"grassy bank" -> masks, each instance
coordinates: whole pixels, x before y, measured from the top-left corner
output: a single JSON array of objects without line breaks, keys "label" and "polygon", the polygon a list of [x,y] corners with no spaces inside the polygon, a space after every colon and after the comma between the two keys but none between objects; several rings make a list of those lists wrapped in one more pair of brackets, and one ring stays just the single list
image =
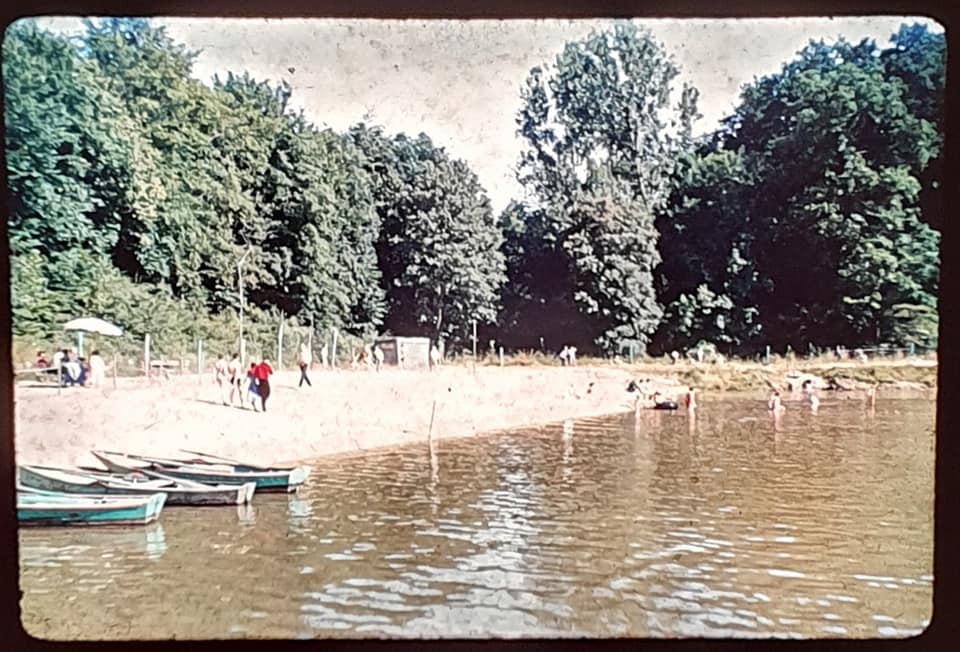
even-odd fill
[{"label": "grassy bank", "polygon": [[[831,356],[822,356],[817,358],[793,360],[778,359],[768,364],[752,361],[731,360],[721,364],[697,363],[684,359],[675,364],[663,359],[648,359],[632,363],[620,362],[596,358],[578,359],[578,366],[624,368],[637,378],[649,377],[674,378],[681,383],[694,386],[702,390],[717,391],[743,391],[766,390],[772,385],[782,386],[786,376],[792,372],[800,372],[818,376],[827,381],[844,380],[856,383],[908,386],[918,385],[928,388],[937,387],[937,369],[935,357],[930,355],[922,359],[891,358],[875,358],[865,363],[838,361]],[[503,366],[544,367],[560,366],[559,360],[554,356],[537,353],[503,356]],[[477,363],[482,366],[500,366],[499,356],[487,356]],[[453,361],[459,365],[472,365],[472,360],[468,357]]]}]

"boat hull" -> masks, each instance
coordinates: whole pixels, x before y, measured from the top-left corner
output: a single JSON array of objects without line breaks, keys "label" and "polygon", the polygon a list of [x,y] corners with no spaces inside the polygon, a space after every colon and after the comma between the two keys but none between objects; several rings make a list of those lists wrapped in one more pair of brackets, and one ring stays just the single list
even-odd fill
[{"label": "boat hull", "polygon": [[159,520],[167,495],[159,493],[144,497],[119,499],[45,495],[25,493],[17,496],[17,511],[18,521],[21,526],[76,526],[143,525]]},{"label": "boat hull", "polygon": [[249,486],[232,484],[221,486],[211,486],[198,483],[190,486],[179,486],[177,478],[157,478],[149,482],[127,482],[120,479],[110,479],[103,474],[86,474],[79,472],[64,471],[46,472],[42,469],[27,466],[18,468],[19,483],[27,488],[71,494],[88,494],[110,496],[147,496],[158,492],[166,495],[166,504],[181,506],[210,506],[243,504],[251,500],[256,485]]},{"label": "boat hull", "polygon": [[91,453],[112,471],[119,472],[136,471],[150,475],[158,475],[207,484],[240,485],[251,482],[255,483],[257,492],[293,492],[305,482],[309,474],[308,467],[298,467],[291,470],[237,470],[250,468],[243,465],[188,464],[172,459],[137,456],[101,451],[95,451]]}]

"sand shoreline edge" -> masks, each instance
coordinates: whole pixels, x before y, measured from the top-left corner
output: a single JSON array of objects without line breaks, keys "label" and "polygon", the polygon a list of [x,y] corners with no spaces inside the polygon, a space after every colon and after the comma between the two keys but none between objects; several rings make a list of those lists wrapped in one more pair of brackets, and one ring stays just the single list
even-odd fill
[{"label": "sand shoreline edge", "polygon": [[320,372],[312,374],[313,387],[298,388],[299,372],[283,371],[276,374],[267,413],[221,405],[218,388],[210,378],[182,377],[152,385],[122,378],[116,390],[109,379],[106,388],[66,388],[58,396],[56,388],[18,387],[15,400],[15,447],[17,463],[68,466],[97,463],[88,451],[98,448],[168,455],[185,448],[231,457],[271,463],[308,460],[367,449],[474,436],[516,428],[535,427],[570,419],[597,417],[630,411],[632,396],[624,390],[633,374],[625,369],[591,367],[573,368],[480,368],[446,367],[433,372],[406,372],[397,370]]},{"label": "sand shoreline edge", "polygon": [[[421,442],[488,435],[511,429],[543,427],[570,419],[596,418],[631,412],[635,395],[626,392],[628,381],[646,373],[637,368],[597,365],[572,367],[481,367],[447,366],[434,371],[314,371],[311,387],[298,388],[299,372],[287,370],[275,374],[267,413],[222,405],[218,388],[211,376],[184,375],[153,383],[134,378],[120,378],[116,390],[109,378],[105,388],[66,388],[17,386],[14,397],[16,463],[67,466],[98,463],[88,452],[97,448],[171,456],[186,448],[259,463],[303,462],[334,455]],[[648,375],[685,378],[659,369]],[[762,397],[756,388],[749,393]]]}]

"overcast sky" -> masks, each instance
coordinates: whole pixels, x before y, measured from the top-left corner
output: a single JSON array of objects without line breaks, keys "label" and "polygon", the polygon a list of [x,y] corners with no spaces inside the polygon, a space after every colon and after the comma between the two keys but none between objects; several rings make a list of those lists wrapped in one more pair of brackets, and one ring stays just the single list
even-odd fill
[{"label": "overcast sky", "polygon": [[[435,143],[445,147],[453,156],[467,160],[488,192],[496,211],[521,194],[512,172],[522,147],[514,121],[519,105],[519,90],[531,67],[553,61],[565,43],[611,24],[609,20],[471,21],[285,19],[281,20],[171,18],[154,20],[166,26],[170,37],[200,53],[193,73],[205,82],[218,73],[249,71],[257,79],[287,80],[293,89],[292,103],[317,124],[342,130],[361,120],[383,125],[388,132],[427,133]],[[736,105],[741,87],[755,78],[775,72],[811,39],[833,41],[840,35],[852,41],[871,37],[883,48],[902,22],[923,22],[940,32],[942,27],[927,18],[884,17],[858,18],[808,18],[725,20],[640,20],[665,47],[682,70],[676,85],[689,80],[700,90],[700,119],[697,132],[711,131]],[[79,18],[40,19],[44,25],[66,31],[79,30]]]}]

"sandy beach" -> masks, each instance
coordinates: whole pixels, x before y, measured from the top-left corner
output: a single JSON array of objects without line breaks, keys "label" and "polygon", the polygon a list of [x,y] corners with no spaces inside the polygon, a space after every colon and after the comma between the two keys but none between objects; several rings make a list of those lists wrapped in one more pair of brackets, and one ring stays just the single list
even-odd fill
[{"label": "sandy beach", "polygon": [[222,405],[212,375],[187,375],[148,384],[144,379],[120,379],[116,390],[109,378],[105,388],[65,388],[58,394],[55,387],[16,386],[16,454],[18,463],[70,465],[95,463],[88,450],[96,448],[171,455],[184,448],[262,462],[306,460],[329,454],[428,440],[428,432],[440,439],[632,410],[632,396],[624,390],[632,375],[626,369],[591,367],[557,368],[479,367],[475,375],[470,368],[450,366],[434,371],[313,371],[313,387],[298,388],[299,371],[283,371],[275,374],[266,414]]}]

